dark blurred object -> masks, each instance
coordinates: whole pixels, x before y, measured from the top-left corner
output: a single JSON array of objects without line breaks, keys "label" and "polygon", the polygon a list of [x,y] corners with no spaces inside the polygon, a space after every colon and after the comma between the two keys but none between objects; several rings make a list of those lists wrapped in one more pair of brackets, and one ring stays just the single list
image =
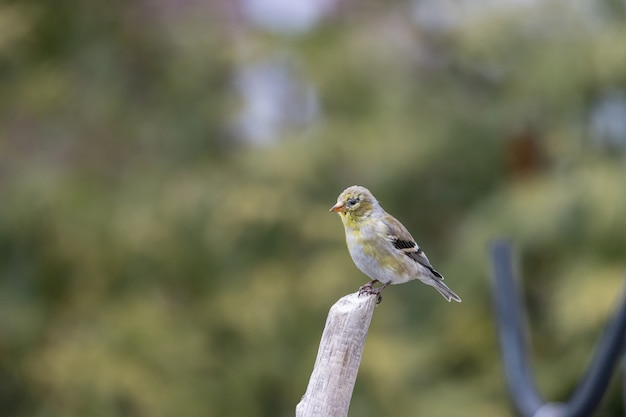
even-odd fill
[{"label": "dark blurred object", "polygon": [[585,375],[568,403],[546,403],[541,397],[534,382],[528,359],[528,343],[524,336],[523,312],[520,295],[514,279],[510,245],[506,240],[498,240],[491,246],[494,280],[494,307],[498,323],[499,336],[506,376],[513,401],[519,414],[525,417],[539,416],[544,417],[582,417],[591,415],[600,402],[623,351],[626,332],[626,296],[622,302],[613,319],[607,326],[597,348],[596,353]]},{"label": "dark blurred object", "polygon": [[520,132],[516,132],[507,139],[507,156],[507,167],[510,174],[513,178],[523,178],[537,173],[545,166],[546,158],[540,143],[540,134],[534,127],[525,127]]}]

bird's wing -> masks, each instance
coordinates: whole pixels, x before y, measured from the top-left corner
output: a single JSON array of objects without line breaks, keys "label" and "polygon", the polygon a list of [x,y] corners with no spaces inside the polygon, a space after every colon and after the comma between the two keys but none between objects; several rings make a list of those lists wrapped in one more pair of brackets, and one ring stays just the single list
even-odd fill
[{"label": "bird's wing", "polygon": [[414,261],[420,264],[430,270],[434,276],[443,279],[443,276],[433,268],[424,252],[415,241],[406,228],[396,219],[392,216],[387,214],[383,220],[387,228],[387,238],[392,244],[395,249],[402,252]]}]

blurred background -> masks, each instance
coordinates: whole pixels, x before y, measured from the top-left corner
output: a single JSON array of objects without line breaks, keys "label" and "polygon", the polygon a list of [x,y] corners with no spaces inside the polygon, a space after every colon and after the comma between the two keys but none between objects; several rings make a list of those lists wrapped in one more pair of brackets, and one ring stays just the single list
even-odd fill
[{"label": "blurred background", "polygon": [[[349,259],[340,219],[327,211],[345,186],[366,185],[411,231],[464,303],[447,304],[435,291],[416,282],[388,288],[372,322],[351,407],[351,416],[511,416],[491,311],[488,245],[494,237],[509,236],[515,244],[533,338],[533,352],[540,388],[549,400],[566,400],[582,373],[623,286],[626,261],[626,7],[625,1],[355,0],[135,0],[129,1],[27,0],[0,3],[0,408],[6,416],[173,416],[260,417],[291,416],[306,388],[329,306],[367,281]],[[598,416],[623,415],[618,385],[614,384]]]}]

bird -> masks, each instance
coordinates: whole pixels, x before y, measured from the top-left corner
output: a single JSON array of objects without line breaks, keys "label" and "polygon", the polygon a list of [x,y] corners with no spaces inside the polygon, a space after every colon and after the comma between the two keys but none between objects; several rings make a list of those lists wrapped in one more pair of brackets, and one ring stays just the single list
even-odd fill
[{"label": "bird", "polygon": [[[344,226],[347,246],[352,259],[359,270],[372,280],[359,288],[359,295],[366,294],[376,295],[378,304],[382,301],[381,291],[391,284],[401,284],[416,279],[435,288],[447,301],[462,302],[461,298],[443,282],[444,278],[432,265],[424,252],[402,223],[385,211],[378,201],[367,188],[357,185],[346,188],[338,197],[336,204],[331,207],[329,211],[338,213]],[[378,287],[373,286],[377,283],[381,283]]]}]

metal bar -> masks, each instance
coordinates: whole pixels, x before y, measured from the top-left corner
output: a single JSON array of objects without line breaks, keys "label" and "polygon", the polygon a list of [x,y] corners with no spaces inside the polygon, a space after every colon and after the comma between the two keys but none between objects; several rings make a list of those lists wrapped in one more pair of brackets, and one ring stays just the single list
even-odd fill
[{"label": "metal bar", "polygon": [[579,385],[566,404],[545,403],[537,389],[529,362],[528,345],[524,332],[525,328],[522,302],[513,271],[510,244],[505,240],[497,240],[491,247],[494,281],[493,299],[506,378],[513,402],[519,414],[525,417],[589,417],[599,404],[607,388],[613,373],[626,349],[626,287],[622,299],[622,303],[606,328],[597,346],[594,357]]},{"label": "metal bar", "polygon": [[624,352],[626,337],[626,291],[624,291],[621,304],[611,321],[607,326],[597,346],[594,357],[587,370],[585,375],[570,399],[566,407],[566,417],[588,417],[599,404],[605,391],[608,386],[614,371],[619,365],[619,360]]},{"label": "metal bar", "polygon": [[533,417],[545,402],[540,395],[535,384],[528,358],[527,342],[524,336],[523,308],[520,295],[517,289],[512,266],[510,244],[504,240],[499,240],[492,244],[491,251],[493,266],[494,283],[493,300],[496,315],[499,338],[503,358],[505,375],[514,405],[519,413],[524,417]]}]

